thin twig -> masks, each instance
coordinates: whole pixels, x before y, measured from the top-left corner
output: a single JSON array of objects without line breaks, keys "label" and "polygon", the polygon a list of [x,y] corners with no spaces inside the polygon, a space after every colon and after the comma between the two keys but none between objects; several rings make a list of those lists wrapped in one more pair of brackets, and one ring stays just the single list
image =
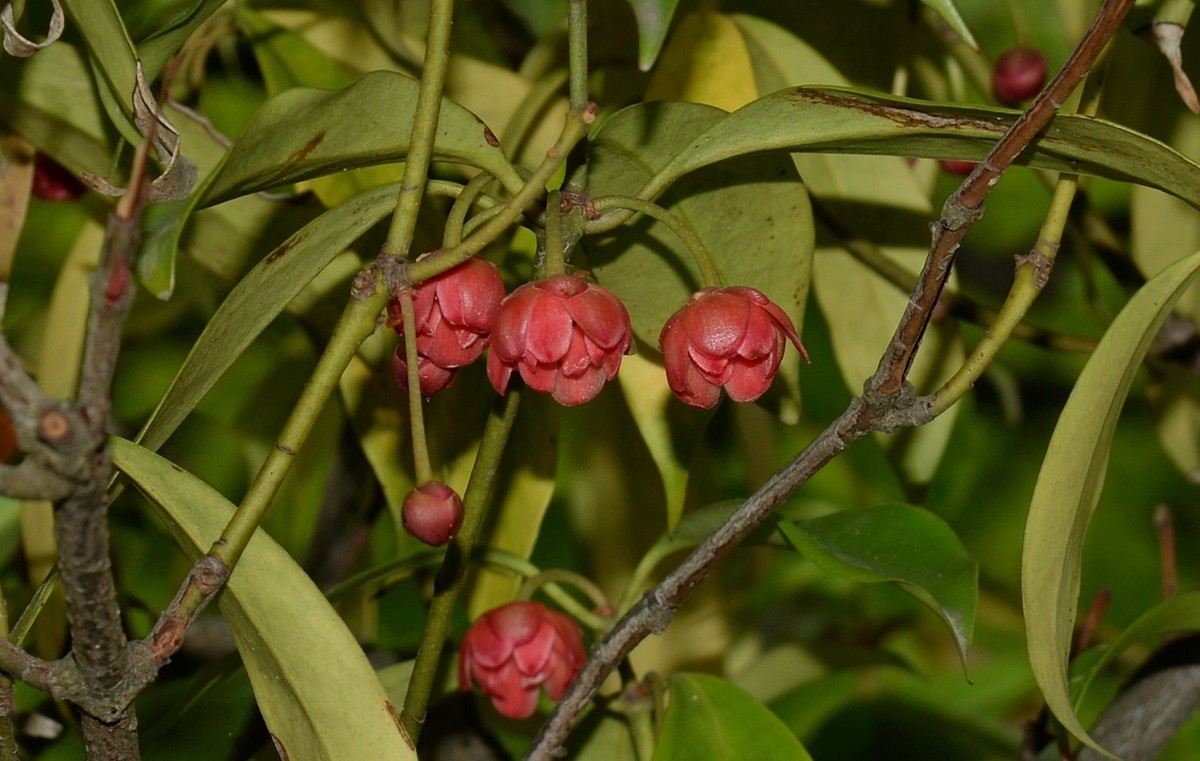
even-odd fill
[{"label": "thin twig", "polygon": [[952,266],[957,247],[971,225],[982,216],[983,202],[998,178],[1049,122],[1056,110],[1087,73],[1132,4],[1133,0],[1109,0],[1055,79],[1029,107],[944,206],[941,219],[934,223],[931,249],[916,289],[874,376],[867,383],[864,396],[853,400],[847,410],[788,465],[756,492],[726,522],[624,616],[596,647],[530,748],[526,759],[544,761],[563,753],[566,737],[612,670],[649,634],[663,632],[676,608],[719,561],[816,472],[851,443],[872,431],[888,431],[928,421],[928,400],[916,397],[907,383],[907,373]]}]

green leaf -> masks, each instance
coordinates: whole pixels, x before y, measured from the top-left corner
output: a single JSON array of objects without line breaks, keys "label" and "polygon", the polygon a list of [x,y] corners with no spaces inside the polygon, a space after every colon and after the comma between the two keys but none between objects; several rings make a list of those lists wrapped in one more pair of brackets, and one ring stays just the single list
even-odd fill
[{"label": "green leaf", "polygon": [[977,50],[979,46],[968,28],[953,0],[922,0],[923,3],[931,8],[941,16],[954,32],[958,34],[968,45]]},{"label": "green leaf", "polygon": [[674,13],[679,0],[629,0],[637,21],[639,54],[638,59],[639,70],[649,71],[653,66],[663,46]]},{"label": "green leaf", "polygon": [[[416,759],[416,754],[403,740],[393,707],[358,643],[315,585],[287,553],[260,530],[251,541],[220,599],[221,611],[230,624],[265,721],[272,734],[291,758],[321,760],[379,758]],[[207,551],[233,513],[233,506],[217,492],[168,461],[128,441],[114,437],[108,444],[115,464],[155,503],[182,547],[194,558]]]},{"label": "green leaf", "polygon": [[[399,73],[379,71],[365,75],[349,87],[335,91],[295,88],[269,99],[256,113],[230,151],[228,159],[199,202],[209,206],[231,198],[348,169],[400,161],[406,157],[419,86],[416,81]],[[442,101],[433,159],[471,165],[493,174],[512,193],[524,184],[498,145],[492,132],[474,114],[451,102]]]},{"label": "green leaf", "polygon": [[810,755],[783,722],[767,708],[741,689],[717,677],[696,673],[674,674],[669,681],[669,702],[660,736],[654,752],[653,761],[693,761],[700,758],[709,761],[742,761],[749,758],[758,761],[811,761]]},{"label": "green leaf", "polygon": [[[801,328],[811,272],[814,236],[808,198],[790,158],[783,156],[759,156],[711,167],[678,183],[657,202],[679,215],[704,242],[726,284],[752,286],[767,294]],[[598,281],[620,297],[630,312],[635,337],[647,348],[656,352],[660,328],[703,284],[688,249],[664,225],[641,218],[588,245],[588,256]],[[701,132],[727,118],[720,109],[684,102],[655,102],[629,107],[610,118],[595,137],[589,177],[594,195],[631,194],[644,185],[665,158],[680,152]],[[785,408],[785,418],[797,418],[799,355],[789,350],[782,365],[780,389],[791,408]]]},{"label": "green leaf", "polygon": [[110,118],[125,138],[135,145],[141,142],[142,137],[133,120],[133,102],[136,85],[136,52],[117,8],[113,0],[62,0],[63,5],[74,26],[83,37],[100,85],[100,97]]},{"label": "green leaf", "polygon": [[[672,157],[638,195],[652,199],[680,177],[692,171],[737,156],[768,151],[823,152],[981,160],[1017,116],[1013,110],[972,106],[949,106],[913,99],[865,93],[849,89],[806,86],[779,91],[753,102],[713,124]],[[1058,115],[1035,145],[1016,162],[1046,169],[1100,176],[1139,183],[1166,191],[1200,209],[1200,165],[1162,143],[1121,125],[1090,117]]]},{"label": "green leaf", "polygon": [[812,562],[827,572],[861,582],[894,582],[934,610],[948,626],[955,639],[964,668],[973,631],[978,591],[978,565],[951,528],[937,516],[923,509],[905,504],[891,504],[869,508],[844,511],[813,519],[792,523],[781,521],[779,527],[789,541]]},{"label": "green leaf", "polygon": [[1200,630],[1200,591],[1181,594],[1161,602],[1143,614],[1125,629],[1117,639],[1103,649],[1102,653],[1084,677],[1083,684],[1075,701],[1076,706],[1083,704],[1088,690],[1101,671],[1130,646],[1138,642],[1148,641],[1172,633]]},{"label": "green leaf", "polygon": [[1026,522],[1022,564],[1022,591],[1030,664],[1048,706],[1064,727],[1085,743],[1103,752],[1086,732],[1074,710],[1068,684],[1067,668],[1079,594],[1081,565],[1086,531],[1103,487],[1115,427],[1129,388],[1154,337],[1183,292],[1193,283],[1200,268],[1200,252],[1169,266],[1140,289],[1117,316],[1086,364],[1056,425],[1037,481]]},{"label": "green leaf", "polygon": [[388,213],[394,205],[398,189],[394,186],[385,186],[365,194],[322,215],[298,231],[252,269],[232,291],[208,323],[154,414],[139,434],[138,443],[156,451],[239,355],[309,282],[344,249]]}]

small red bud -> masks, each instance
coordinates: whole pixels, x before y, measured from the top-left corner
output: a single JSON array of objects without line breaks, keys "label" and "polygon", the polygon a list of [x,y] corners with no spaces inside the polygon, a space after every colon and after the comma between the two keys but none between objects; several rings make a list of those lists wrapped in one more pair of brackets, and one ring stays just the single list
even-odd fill
[{"label": "small red bud", "polygon": [[1040,91],[1045,83],[1047,74],[1047,64],[1044,54],[1031,48],[1019,47],[1002,54],[993,67],[993,89],[996,99],[1004,105],[1016,106],[1033,97]]},{"label": "small red bud", "polygon": [[436,481],[430,481],[418,487],[408,494],[403,503],[402,510],[402,520],[405,530],[411,535],[421,541],[432,546],[442,546],[449,542],[462,524],[464,513],[462,501],[452,489],[443,483]]},{"label": "small red bud", "polygon": [[34,196],[40,199],[53,202],[63,202],[78,199],[86,190],[86,186],[64,167],[45,154],[38,152],[35,158],[34,178],[31,191]]},{"label": "small red bud", "polygon": [[943,159],[939,160],[939,164],[943,170],[950,174],[965,176],[970,174],[976,166],[976,162]]}]

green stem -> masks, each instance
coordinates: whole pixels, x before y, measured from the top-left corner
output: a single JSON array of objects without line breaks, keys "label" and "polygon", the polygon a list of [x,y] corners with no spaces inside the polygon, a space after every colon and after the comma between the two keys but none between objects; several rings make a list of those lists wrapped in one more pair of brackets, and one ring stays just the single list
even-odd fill
[{"label": "green stem", "polygon": [[396,207],[382,253],[406,259],[412,242],[432,156],[449,56],[449,46],[454,0],[432,0],[430,8],[426,48],[409,148]]},{"label": "green stem", "polygon": [[562,208],[563,194],[558,191],[553,191],[548,195],[545,214],[545,250],[544,273],[545,277],[552,277],[565,273],[565,254],[563,242],[562,215]]},{"label": "green stem", "polygon": [[449,248],[458,245],[462,240],[466,219],[471,207],[482,192],[483,188],[494,179],[491,174],[481,173],[468,182],[456,199],[447,218],[443,235],[443,247]]},{"label": "green stem", "polygon": [[[568,0],[568,56],[569,78],[569,103],[573,111],[580,111],[587,105],[589,98],[587,20],[588,14],[586,0]],[[573,194],[584,195],[588,189],[587,172],[586,147],[580,146],[575,155],[579,160],[578,165],[571,170],[564,184],[564,189]]]},{"label": "green stem", "polygon": [[521,217],[545,191],[546,186],[573,147],[585,136],[588,125],[594,121],[596,112],[594,107],[589,106],[582,110],[571,112],[555,145],[547,151],[547,156],[531,175],[526,183],[500,211],[461,243],[431,256],[412,263],[408,270],[408,278],[411,283],[418,283],[456,266],[482,250],[518,221]]},{"label": "green stem", "polygon": [[[278,438],[242,501],[209,554],[221,560],[229,569],[233,569],[294,463],[296,454],[305,442],[317,418],[336,387],[341,376],[363,341],[375,331],[377,319],[390,297],[380,274],[372,271],[370,287],[362,288],[352,296],[335,328],[328,344]],[[360,272],[360,280],[369,275]]]},{"label": "green stem", "polygon": [[1024,47],[1029,45],[1028,27],[1026,21],[1024,13],[1018,0],[1005,0],[1013,26],[1014,34],[1015,47]]},{"label": "green stem", "polygon": [[[724,284],[710,253],[693,229],[682,219],[668,210],[650,201],[631,196],[611,195],[593,199],[593,206],[597,212],[602,213],[611,209],[623,209],[647,215],[667,226],[688,248],[700,271],[704,287],[719,287]],[[609,220],[601,218],[596,226],[585,225],[585,231],[591,233],[607,231]]]},{"label": "green stem", "polygon": [[654,702],[652,697],[648,696],[629,704],[625,711],[625,716],[628,723],[637,761],[649,761],[653,758],[656,745],[654,726]]},{"label": "green stem", "polygon": [[520,398],[519,392],[511,391],[504,397],[503,408],[489,415],[464,497],[464,522],[449,548],[435,581],[435,593],[430,605],[401,714],[401,722],[415,746],[428,704],[444,644],[450,628],[453,611],[462,588],[468,559],[482,526],[494,487],[499,464],[515,420]]},{"label": "green stem", "polygon": [[1057,184],[1036,245],[1030,253],[1019,260],[1010,292],[995,321],[957,372],[932,395],[929,415],[938,416],[964,396],[988,367],[1023,318],[1047,281],[1054,262],[1077,186],[1078,178],[1074,175],[1063,175]]},{"label": "green stem", "polygon": [[421,486],[433,480],[433,474],[428,449],[423,414],[423,401],[420,385],[419,359],[417,348],[417,338],[412,289],[403,289],[398,296],[401,308],[403,337],[407,368],[407,385],[416,485]]},{"label": "green stem", "polygon": [[[539,578],[543,580],[540,587],[543,592],[569,614],[596,632],[606,632],[611,626],[611,620],[601,617],[583,605],[570,593],[547,576],[561,573],[570,575],[555,576],[579,588],[587,590],[579,583],[590,584],[587,580],[570,572],[557,570],[543,571],[529,561],[506,551],[490,548],[485,548],[475,553],[475,557],[486,565],[509,571],[528,580]],[[529,599],[533,593],[524,595],[519,591],[516,599]]]}]

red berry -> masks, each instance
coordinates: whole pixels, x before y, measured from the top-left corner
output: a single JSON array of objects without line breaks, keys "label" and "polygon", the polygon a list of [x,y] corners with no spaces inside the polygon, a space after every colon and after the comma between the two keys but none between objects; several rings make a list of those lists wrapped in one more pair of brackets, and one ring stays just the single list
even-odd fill
[{"label": "red berry", "polygon": [[538,391],[551,393],[556,401],[568,406],[581,404],[594,398],[607,380],[614,378],[631,342],[630,318],[623,304],[607,290],[570,275],[561,275],[522,286],[503,300],[495,323],[487,366],[489,379],[497,392],[503,394],[515,369],[528,386]]},{"label": "red berry", "polygon": [[447,544],[461,526],[464,513],[461,499],[451,488],[440,482],[430,481],[416,488],[407,495],[402,505],[402,522],[405,529],[410,535],[427,544],[434,546],[441,546]]},{"label": "red berry", "polygon": [[951,174],[965,176],[971,174],[977,163],[963,160],[953,160],[944,159],[938,161],[943,170]]},{"label": "red berry", "polygon": [[993,69],[993,89],[996,99],[1004,105],[1016,106],[1036,95],[1042,88],[1045,83],[1047,74],[1047,64],[1044,54],[1031,48],[1019,47],[1005,53],[997,60]]},{"label": "red berry", "polygon": [[87,187],[64,167],[45,154],[38,152],[35,158],[34,176],[32,186],[32,195],[40,199],[55,202],[72,201],[82,196]]},{"label": "red berry", "polygon": [[571,681],[585,663],[582,630],[572,618],[535,602],[517,601],[489,611],[474,622],[464,637],[460,648],[459,679],[461,689],[466,692],[474,682],[488,695],[499,713],[510,718],[525,719],[535,712],[540,687],[553,700],[560,699]]},{"label": "red berry", "polygon": [[755,288],[735,287],[706,289],[694,294],[690,302],[675,313],[665,324],[660,335],[660,348],[663,353],[668,383],[680,401],[695,407],[710,408],[717,404],[722,386],[734,401],[753,401],[763,394],[770,385],[782,361],[787,340],[791,340],[807,361],[807,354],[791,320],[784,311]]}]

